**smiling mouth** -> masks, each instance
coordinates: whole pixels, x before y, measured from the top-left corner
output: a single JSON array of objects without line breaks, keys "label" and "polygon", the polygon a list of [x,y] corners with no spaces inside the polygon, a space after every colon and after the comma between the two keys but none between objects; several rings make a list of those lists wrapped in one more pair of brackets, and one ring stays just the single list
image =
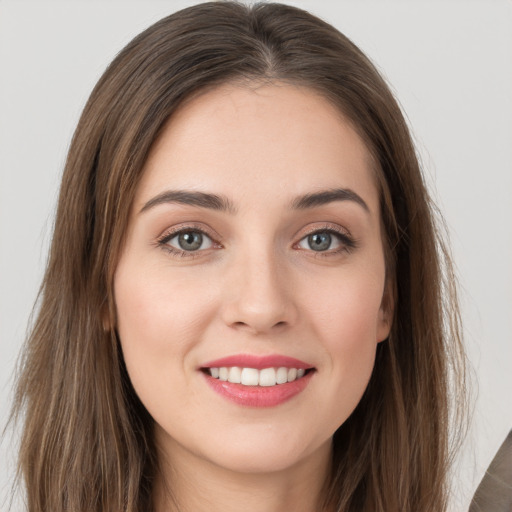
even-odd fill
[{"label": "smiling mouth", "polygon": [[290,383],[299,380],[315,369],[313,368],[273,367],[258,369],[247,367],[241,367],[233,366],[231,367],[214,367],[201,369],[205,374],[220,381],[252,387],[270,387]]},{"label": "smiling mouth", "polygon": [[288,356],[277,354],[258,355],[250,354],[234,354],[229,356],[203,363],[199,369],[203,375],[208,386],[227,400],[240,406],[260,408],[279,406],[299,395],[307,388],[317,370],[310,363]]}]

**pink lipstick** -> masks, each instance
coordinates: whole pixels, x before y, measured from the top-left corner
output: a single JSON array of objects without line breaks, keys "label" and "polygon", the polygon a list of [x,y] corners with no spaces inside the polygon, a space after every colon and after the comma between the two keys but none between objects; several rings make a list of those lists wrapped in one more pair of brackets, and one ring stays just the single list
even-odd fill
[{"label": "pink lipstick", "polygon": [[309,383],[315,370],[311,364],[288,356],[278,355],[257,356],[246,354],[239,354],[207,362],[199,367],[209,387],[225,398],[237,404],[253,407],[271,407],[284,403],[304,390]]}]

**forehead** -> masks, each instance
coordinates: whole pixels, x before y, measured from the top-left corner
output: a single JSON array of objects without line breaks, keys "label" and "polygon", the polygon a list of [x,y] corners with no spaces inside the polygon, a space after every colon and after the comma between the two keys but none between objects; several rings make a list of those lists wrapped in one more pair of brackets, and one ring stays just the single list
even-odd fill
[{"label": "forehead", "polygon": [[171,118],[154,144],[146,162],[136,198],[136,204],[142,204],[153,195],[170,188],[201,190],[242,198],[259,197],[282,199],[321,189],[345,187],[364,195],[371,209],[376,208],[378,200],[370,154],[362,140],[340,111],[319,94],[307,88],[278,83],[256,87],[228,84],[202,94],[186,102]]}]

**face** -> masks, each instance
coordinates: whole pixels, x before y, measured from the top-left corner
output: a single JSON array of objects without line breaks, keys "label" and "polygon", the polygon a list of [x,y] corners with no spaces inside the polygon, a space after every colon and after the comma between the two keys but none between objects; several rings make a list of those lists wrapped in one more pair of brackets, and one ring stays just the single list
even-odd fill
[{"label": "face", "polygon": [[117,327],[129,376],[136,392],[155,421],[157,441],[170,458],[181,456],[240,472],[262,472],[285,470],[313,456],[327,457],[333,432],[350,416],[364,392],[373,369],[376,345],[388,336],[389,324],[382,303],[385,286],[385,269],[379,215],[379,199],[368,151],[358,135],[331,104],[310,90],[277,83],[256,88],[227,85],[194,98],[173,116],[150,152],[134,203],[125,243],[115,276]]}]

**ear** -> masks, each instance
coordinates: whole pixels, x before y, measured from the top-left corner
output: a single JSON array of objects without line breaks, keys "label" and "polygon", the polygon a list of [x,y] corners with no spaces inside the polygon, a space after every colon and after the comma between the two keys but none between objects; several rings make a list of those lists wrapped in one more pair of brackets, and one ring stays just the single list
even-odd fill
[{"label": "ear", "polygon": [[387,279],[378,315],[377,336],[377,342],[379,343],[387,339],[390,333],[393,321],[395,306],[395,296],[396,296],[393,284]]}]

